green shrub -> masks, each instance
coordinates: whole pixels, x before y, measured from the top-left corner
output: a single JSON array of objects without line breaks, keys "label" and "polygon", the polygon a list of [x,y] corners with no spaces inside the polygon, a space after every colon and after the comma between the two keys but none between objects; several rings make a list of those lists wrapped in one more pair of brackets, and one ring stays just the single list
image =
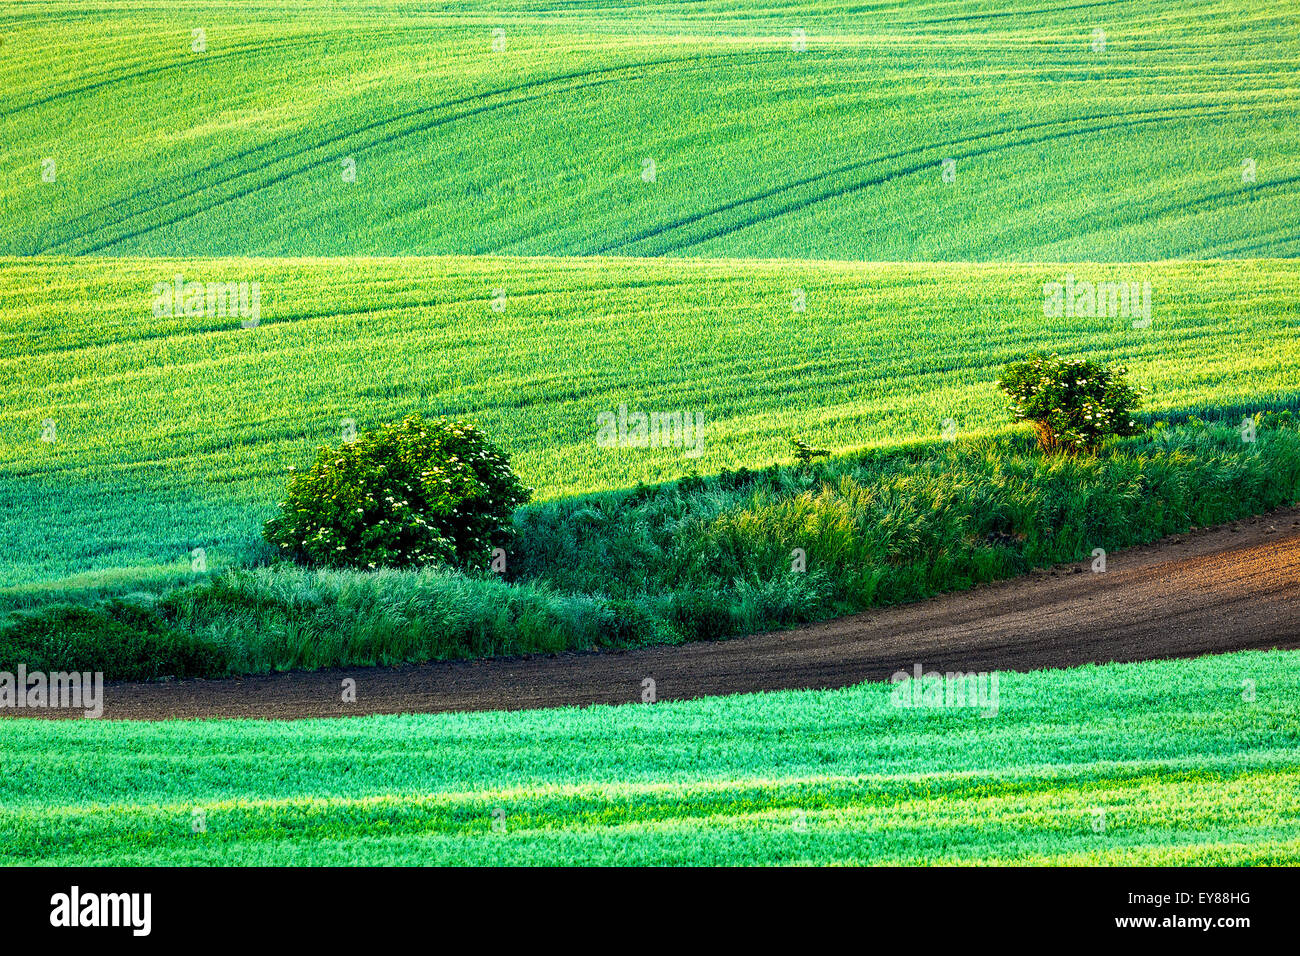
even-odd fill
[{"label": "green shrub", "polygon": [[815,448],[805,441],[799,438],[791,438],[790,442],[793,447],[796,460],[802,464],[810,464],[814,459],[830,457],[830,451]]},{"label": "green shrub", "polygon": [[323,447],[310,470],[293,474],[280,513],[265,524],[264,537],[302,563],[341,568],[415,567],[447,565],[463,568],[482,568],[489,563],[492,549],[508,544],[513,510],[528,500],[532,490],[522,486],[511,470],[508,459],[471,423],[442,420],[428,422],[413,414],[395,425],[386,424],[336,448]]},{"label": "green shrub", "polygon": [[1011,397],[1014,419],[1031,421],[1036,431],[1040,446],[1045,451],[1083,452],[1095,450],[1106,437],[1136,434],[1137,428],[1132,416],[1140,401],[1139,393],[1122,380],[1127,370],[1121,367],[1111,368],[1083,359],[1063,359],[1054,353],[1050,356],[1038,355],[1026,361],[1010,363],[1004,367],[998,386]]},{"label": "green shrub", "polygon": [[59,603],[36,611],[14,612],[0,627],[0,671],[14,672],[20,663],[30,671],[56,672],[79,671],[100,672],[106,680],[151,680],[162,676],[185,677],[222,676],[230,666],[224,648],[174,628],[151,606],[118,597],[91,607]]}]

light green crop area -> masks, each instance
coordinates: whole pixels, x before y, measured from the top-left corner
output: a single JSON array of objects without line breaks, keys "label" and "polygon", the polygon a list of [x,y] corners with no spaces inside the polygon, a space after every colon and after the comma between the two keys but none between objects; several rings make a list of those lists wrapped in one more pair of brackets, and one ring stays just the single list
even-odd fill
[{"label": "light green crop area", "polygon": [[[191,548],[204,547],[215,564],[245,552],[279,499],[288,464],[307,465],[319,444],[339,444],[347,418],[360,430],[416,410],[475,420],[512,454],[517,470],[541,498],[789,460],[791,436],[834,449],[938,437],[947,418],[964,434],[1004,426],[1010,419],[995,385],[1000,365],[1038,348],[1126,363],[1157,414],[1224,416],[1300,400],[1300,268],[1288,261],[1046,265],[885,264],[454,257],[374,260],[10,260],[0,264],[0,502],[0,577],[12,584],[131,566],[188,565]],[[1091,282],[1151,283],[1151,327],[1137,328],[1123,315],[1045,317],[1043,284],[1069,275]],[[258,283],[261,324],[246,329],[238,316],[153,316],[154,288],[179,274],[187,281]],[[702,455],[684,447],[610,448],[597,445],[597,415],[628,410],[703,416]],[[794,290],[802,290],[805,310],[794,311]]]},{"label": "light green crop area", "polygon": [[1294,150],[1300,94],[1300,33],[1290,0],[1041,5],[1015,0],[859,4],[810,2],[594,3],[465,2],[438,8],[392,0],[364,4],[293,0],[256,5],[176,2],[108,6],[41,2],[0,4],[0,254],[77,253],[172,255],[616,254],[886,260],[1114,260],[1293,255],[1300,251],[1300,159]]},{"label": "light green crop area", "polygon": [[[790,692],[592,709],[275,722],[258,721],[135,723],[0,721],[0,858],[15,864],[403,864],[828,863],[1297,864],[1300,854],[1300,652],[1246,652],[1218,657],[1002,675],[984,684],[986,707],[922,709],[894,707],[890,684],[870,684],[834,692]],[[629,700],[640,694],[640,674],[629,674]]]}]

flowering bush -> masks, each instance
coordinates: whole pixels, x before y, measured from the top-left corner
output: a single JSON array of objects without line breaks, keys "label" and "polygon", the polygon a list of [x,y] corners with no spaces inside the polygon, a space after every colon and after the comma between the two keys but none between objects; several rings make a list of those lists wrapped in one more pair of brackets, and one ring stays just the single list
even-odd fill
[{"label": "flowering bush", "polygon": [[366,432],[336,449],[323,446],[310,470],[293,473],[279,514],[265,523],[264,537],[295,558],[310,564],[352,568],[409,567],[444,564],[467,568],[487,566],[493,549],[509,542],[513,509],[528,501],[532,490],[522,486],[510,469],[508,459],[471,423],[441,420],[426,423],[419,415]]},{"label": "flowering bush", "polygon": [[1004,367],[998,386],[1012,398],[1011,409],[1016,420],[1030,420],[1037,432],[1042,450],[1078,452],[1093,450],[1109,435],[1134,435],[1138,430],[1132,416],[1140,401],[1140,393],[1122,380],[1127,370],[1122,367],[1109,368],[1083,359],[1064,360],[1054,353],[1050,356],[1038,355],[1026,361],[1011,363]]}]

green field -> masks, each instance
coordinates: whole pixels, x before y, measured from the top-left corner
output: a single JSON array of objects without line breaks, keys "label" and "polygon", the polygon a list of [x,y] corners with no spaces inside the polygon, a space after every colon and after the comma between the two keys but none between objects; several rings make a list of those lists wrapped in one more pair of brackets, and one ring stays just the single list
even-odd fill
[{"label": "green field", "polygon": [[[1300,251],[1299,159],[1294,148],[1300,80],[1300,36],[1290,0],[1063,4],[970,0],[870,4],[712,0],[695,4],[463,2],[438,10],[407,2],[347,3],[288,0],[258,4],[255,15],[228,3],[149,2],[125,9],[82,3],[4,3],[0,13],[0,204],[5,209],[0,254],[73,253],[180,255],[615,254],[885,260],[1116,260],[1293,255]],[[955,160],[955,182],[941,178],[946,159]],[[1242,181],[1245,161],[1254,161],[1254,182]],[[795,29],[806,33],[806,49],[796,52]],[[195,29],[203,29],[203,52],[193,51]],[[505,50],[492,50],[497,29],[504,31]],[[355,182],[342,178],[348,160],[355,162]]]},{"label": "green field", "polygon": [[[1289,504],[1300,496],[1300,432],[1286,410],[1300,411],[1300,32],[1293,0],[1031,4],[1020,0],[572,2],[80,2],[0,0],[0,668],[90,669],[116,677],[208,676],[719,639],[950,591]],[[998,712],[895,708],[887,685],[586,709],[284,721],[126,723],[0,719],[0,860],[7,864],[619,864],[1300,864],[1300,651],[1001,675]],[[323,571],[279,564],[259,534],[295,465],[365,429],[415,412],[473,420],[505,450],[537,501],[517,513],[508,573]],[[1140,434],[1084,456],[1043,456],[995,386],[1001,366],[1040,349],[1125,366],[1145,393]],[[700,455],[683,447],[602,448],[597,423],[622,408],[701,421]],[[1045,311],[1045,285],[1065,280],[1150,285],[1150,322],[1110,309]],[[182,281],[255,286],[258,320],[212,307],[158,309],[158,288]],[[813,467],[791,464],[794,437],[835,454]],[[1257,416],[1258,441],[1238,434],[1244,415]]]},{"label": "green field", "polygon": [[[1000,365],[1038,347],[1123,362],[1149,394],[1151,413],[1225,418],[1300,401],[1300,267],[1289,261],[1032,266],[457,258],[369,260],[40,260],[0,262],[0,502],[0,583],[12,585],[140,566],[189,566],[191,549],[203,546],[215,566],[243,559],[283,490],[286,466],[308,464],[318,444],[339,444],[343,418],[363,429],[417,410],[466,418],[481,424],[512,454],[517,470],[541,499],[790,459],[791,436],[835,450],[936,438],[950,417],[962,436],[1007,426],[1006,403],[994,386]],[[1151,327],[1138,330],[1122,316],[1045,318],[1042,287],[1066,275],[1152,284]],[[197,281],[258,281],[261,288],[261,325],[247,330],[233,317],[152,317],[153,286],[179,273]],[[596,416],[624,404],[633,410],[703,414],[703,455],[693,459],[681,448],[598,448]],[[792,288],[805,289],[806,311],[792,311]],[[490,307],[497,288],[507,290],[503,312]],[[43,441],[47,419],[54,424],[54,442]]]},{"label": "green field", "polygon": [[[414,410],[471,417],[500,440],[541,499],[787,460],[792,436],[835,450],[935,437],[949,418],[964,435],[1004,425],[1002,401],[991,387],[999,365],[1039,346],[1126,362],[1152,391],[1150,411],[1228,416],[1296,401],[1300,274],[1286,257],[1300,251],[1299,165],[1293,148],[1300,97],[1300,40],[1289,3],[1049,7],[964,0],[876,4],[462,4],[440,11],[405,3],[263,3],[254,17],[221,3],[141,4],[127,11],[81,3],[0,3],[0,353],[0,530],[0,588],[77,577],[139,579],[171,575],[201,546],[218,566],[247,561],[288,467],[341,436],[344,418],[363,428]],[[709,425],[703,455],[596,448],[594,417],[627,404],[633,411],[699,413]],[[1151,282],[1153,326],[1136,331],[1124,317],[1044,319],[1041,285],[1071,272],[1087,281]],[[191,282],[257,281],[264,322],[252,331],[215,316],[154,318],[151,288],[180,273]]]},{"label": "green field", "polygon": [[958,709],[904,709],[892,706],[890,685],[870,684],[835,692],[789,692],[675,703],[546,711],[273,722],[61,723],[0,721],[0,858],[17,864],[591,864],[766,863],[1297,864],[1300,860],[1300,652],[1248,652],[1187,661],[999,675],[996,716]]}]

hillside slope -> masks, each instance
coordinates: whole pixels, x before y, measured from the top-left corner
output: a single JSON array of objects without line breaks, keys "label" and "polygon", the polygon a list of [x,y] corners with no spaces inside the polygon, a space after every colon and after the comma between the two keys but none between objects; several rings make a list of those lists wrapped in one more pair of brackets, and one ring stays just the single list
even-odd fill
[{"label": "hillside slope", "polygon": [[475,0],[438,12],[395,0],[365,3],[259,3],[256,18],[237,6],[206,3],[150,4],[129,12],[82,3],[0,3],[0,254],[79,253],[166,255],[611,254],[911,260],[1111,260],[1294,255],[1300,252],[1300,160],[1293,151],[1300,120],[1300,33],[1294,4],[1152,1],[1049,5],[985,0],[921,3],[584,3],[569,7]]},{"label": "hillside slope", "polygon": [[[947,420],[960,436],[1007,425],[1006,401],[994,387],[1000,365],[1038,348],[1126,363],[1156,414],[1221,418],[1299,402],[1300,264],[1282,261],[1100,265],[942,265],[470,257],[372,260],[113,260],[25,259],[0,261],[0,503],[0,583],[148,562],[173,563],[198,543],[222,550],[253,539],[283,487],[286,466],[308,464],[318,444],[339,444],[347,418],[360,430],[416,411],[473,419],[501,442],[541,498],[789,460],[792,436],[832,450],[939,437]],[[1141,329],[1120,315],[1045,317],[1043,285],[1072,274],[1082,281],[1151,283],[1151,324]],[[260,324],[247,330],[238,316],[153,316],[154,287],[177,276],[204,283],[248,281],[260,289]],[[700,440],[673,447],[601,447],[598,415],[682,412],[703,423]],[[793,309],[797,289],[804,291],[804,312]]]}]

